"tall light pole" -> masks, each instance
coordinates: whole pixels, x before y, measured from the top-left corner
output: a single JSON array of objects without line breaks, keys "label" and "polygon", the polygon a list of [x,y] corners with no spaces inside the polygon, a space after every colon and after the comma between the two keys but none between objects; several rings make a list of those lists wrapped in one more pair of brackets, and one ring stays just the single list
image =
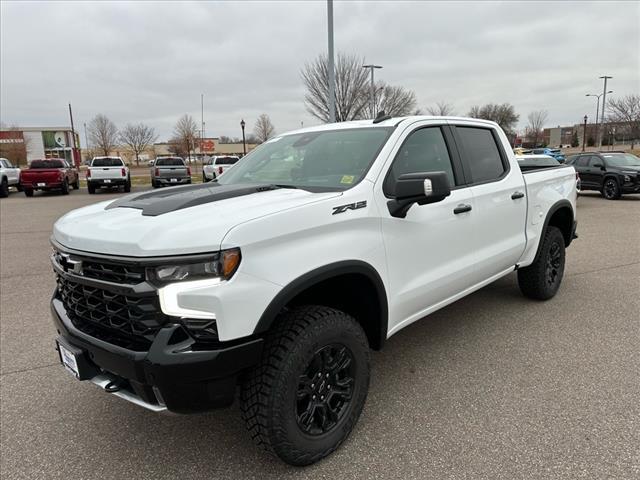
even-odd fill
[{"label": "tall light pole", "polygon": [[82,125],[84,126],[85,144],[85,146],[88,154],[89,146],[87,134],[86,122]]},{"label": "tall light pole", "polygon": [[242,131],[243,147],[243,156],[246,155],[246,150],[245,131],[245,121],[242,119],[240,123]]},{"label": "tall light pole", "polygon": [[584,115],[584,119],[583,136],[582,148],[582,152],[585,152],[586,142],[586,135],[588,116],[586,115]]},{"label": "tall light pole", "polygon": [[376,117],[375,100],[375,91],[374,74],[374,70],[383,68],[382,66],[373,64],[363,65],[363,68],[370,69],[371,87],[370,85],[371,95],[371,107],[372,117]]},{"label": "tall light pole", "polygon": [[[598,126],[599,118],[599,114],[600,98],[604,95],[602,94],[586,94],[585,96],[589,97],[589,96],[598,98],[597,99],[597,106],[595,120],[595,128],[596,128],[594,141],[597,143],[598,142],[599,134],[599,124]],[[613,91],[610,91],[606,93],[613,93]]]},{"label": "tall light pole", "polygon": [[327,0],[328,30],[328,70],[329,78],[328,93],[329,97],[328,101],[329,115],[329,123],[335,123],[336,119],[335,114],[335,79],[334,56],[333,20],[333,0]]},{"label": "tall light pole", "polygon": [[[611,76],[605,76],[598,77],[605,80],[604,81],[602,107],[601,119],[602,119],[601,123],[603,128],[602,128],[601,132],[605,132],[604,131],[604,126],[605,114],[606,104],[607,84],[607,80],[614,78]],[[600,149],[602,145],[602,133],[601,133],[599,137],[599,141],[598,145]]]}]

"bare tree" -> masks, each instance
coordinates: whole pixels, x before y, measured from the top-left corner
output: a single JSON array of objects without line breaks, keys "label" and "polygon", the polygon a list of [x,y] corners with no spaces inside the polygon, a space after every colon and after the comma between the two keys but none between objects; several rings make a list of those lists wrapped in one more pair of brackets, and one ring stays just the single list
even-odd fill
[{"label": "bare tree", "polygon": [[181,156],[189,156],[191,151],[194,147],[197,134],[197,125],[192,116],[188,114],[184,114],[175,125],[172,140],[171,139],[169,148],[174,148],[174,153],[178,154]]},{"label": "bare tree", "polygon": [[230,137],[223,135],[221,135],[218,140],[218,143],[221,144],[229,144],[233,143],[232,137],[231,139]]},{"label": "bare tree", "polygon": [[[362,67],[364,59],[355,55],[347,55],[339,52],[335,66],[335,95],[336,121],[339,122],[352,120],[360,118],[363,110],[369,101],[369,85],[367,72]],[[311,62],[306,64],[301,72],[302,79],[307,89],[305,96],[305,105],[309,113],[323,122],[329,122],[328,89],[328,67],[327,56],[323,54]]]},{"label": "bare tree", "polygon": [[275,129],[268,115],[263,112],[258,118],[255,124],[254,129],[254,134],[260,144],[273,137],[275,133]]},{"label": "bare tree", "polygon": [[609,113],[607,117],[608,121],[620,124],[624,129],[624,133],[629,136],[631,143],[631,148],[633,149],[637,140],[640,140],[640,95],[636,94],[630,94],[623,97],[610,99],[608,103],[608,109]]},{"label": "bare tree", "polygon": [[488,104],[481,106],[473,106],[467,114],[469,117],[490,120],[496,122],[505,132],[511,138],[515,132],[515,127],[519,119],[519,115],[515,113],[514,106],[508,103],[501,104],[503,105],[493,104]]},{"label": "bare tree", "polygon": [[527,138],[532,140],[533,148],[538,147],[538,141],[543,135],[542,129],[544,128],[544,124],[547,122],[548,116],[548,112],[545,110],[539,110],[533,111],[528,115],[528,124],[525,130]]},{"label": "bare tree", "polygon": [[92,119],[87,128],[88,132],[88,136],[93,147],[105,155],[109,155],[112,150],[117,146],[118,136],[118,130],[115,124],[104,114],[98,114]]},{"label": "bare tree", "polygon": [[432,106],[431,106],[426,109],[429,114],[435,116],[449,116],[454,115],[454,109],[452,105],[443,101],[441,101]]},{"label": "bare tree", "polygon": [[142,123],[136,124],[138,125],[127,124],[120,133],[121,142],[129,147],[134,153],[137,165],[139,166],[139,155],[153,143],[157,138],[154,128],[148,126]]},{"label": "bare tree", "polygon": [[380,81],[376,86],[375,104],[375,112],[371,112],[370,89],[368,94],[367,101],[358,118],[374,118],[377,113],[383,111],[388,115],[393,116],[403,116],[416,114],[416,97],[414,92],[399,86],[392,86]]}]

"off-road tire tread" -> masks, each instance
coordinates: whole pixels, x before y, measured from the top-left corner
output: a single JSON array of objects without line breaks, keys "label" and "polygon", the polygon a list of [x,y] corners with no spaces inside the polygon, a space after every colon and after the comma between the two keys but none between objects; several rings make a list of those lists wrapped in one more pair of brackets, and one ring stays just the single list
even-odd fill
[{"label": "off-road tire tread", "polygon": [[317,461],[335,451],[348,436],[360,415],[368,388],[368,381],[359,398],[353,398],[355,402],[361,401],[361,406],[356,404],[345,427],[347,433],[339,442],[320,452],[312,455],[298,450],[295,446],[283,439],[285,433],[273,421],[273,416],[269,415],[269,402],[278,410],[285,404],[283,391],[273,389],[276,374],[284,369],[290,369],[294,360],[289,353],[293,345],[305,335],[313,335],[313,328],[321,328],[332,324],[339,328],[346,326],[355,333],[358,340],[367,353],[367,364],[369,360],[369,347],[366,336],[360,325],[350,316],[338,310],[323,306],[309,305],[291,309],[282,315],[266,336],[261,363],[248,374],[241,387],[240,400],[241,415],[254,442],[268,453],[279,457],[286,462],[293,465],[308,465]]},{"label": "off-road tire tread", "polygon": [[546,300],[552,298],[556,292],[550,295],[547,289],[545,273],[546,265],[546,253],[556,235],[564,248],[564,238],[560,230],[556,227],[552,226],[548,226],[541,244],[537,257],[531,265],[518,270],[518,284],[521,291],[527,297],[538,300]]}]

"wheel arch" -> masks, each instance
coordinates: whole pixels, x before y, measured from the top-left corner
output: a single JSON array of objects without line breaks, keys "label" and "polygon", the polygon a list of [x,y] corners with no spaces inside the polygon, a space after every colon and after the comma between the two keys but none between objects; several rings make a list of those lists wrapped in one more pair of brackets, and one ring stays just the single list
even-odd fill
[{"label": "wheel arch", "polygon": [[386,291],[381,277],[373,266],[363,261],[353,260],[333,263],[313,270],[297,278],[284,287],[273,299],[263,313],[253,333],[260,334],[270,329],[283,309],[290,305],[303,304],[317,304],[333,307],[344,311],[354,317],[364,329],[371,347],[376,350],[380,350],[386,340],[388,328],[388,305]]},{"label": "wheel arch", "polygon": [[[569,246],[574,237],[574,223],[575,215],[571,204],[568,200],[564,199],[555,203],[549,210],[545,219],[540,239],[543,239],[549,226],[553,226],[559,228],[562,233],[564,238],[565,246]],[[541,243],[539,243],[536,258],[537,258]]]}]

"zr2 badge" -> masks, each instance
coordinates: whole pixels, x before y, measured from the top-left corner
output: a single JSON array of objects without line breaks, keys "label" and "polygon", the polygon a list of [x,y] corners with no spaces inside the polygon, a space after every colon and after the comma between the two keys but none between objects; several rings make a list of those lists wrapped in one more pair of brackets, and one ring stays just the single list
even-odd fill
[{"label": "zr2 badge", "polygon": [[336,207],[333,207],[333,215],[334,215],[346,212],[348,210],[354,210],[362,208],[364,208],[368,205],[366,201],[360,201],[358,202],[344,205]]}]

